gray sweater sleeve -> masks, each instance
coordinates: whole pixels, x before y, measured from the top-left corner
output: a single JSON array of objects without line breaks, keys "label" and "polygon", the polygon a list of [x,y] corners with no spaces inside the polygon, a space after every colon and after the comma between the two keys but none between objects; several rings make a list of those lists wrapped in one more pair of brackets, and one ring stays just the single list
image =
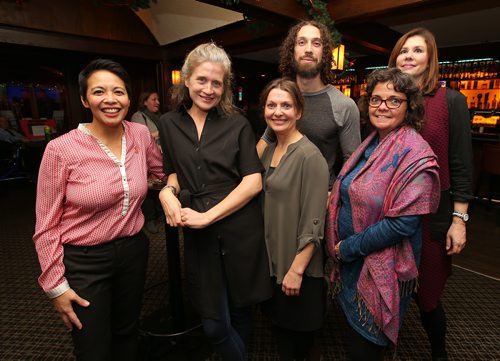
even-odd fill
[{"label": "gray sweater sleeve", "polygon": [[343,157],[343,162],[345,162],[359,145],[361,143],[360,128],[360,114],[356,105],[352,99],[347,98],[339,109],[335,110],[335,112],[338,116],[340,129],[339,132],[339,139]]},{"label": "gray sweater sleeve", "polygon": [[276,137],[274,133],[270,127],[266,127],[266,128],[261,138],[262,139],[268,144],[272,143],[276,141]]}]

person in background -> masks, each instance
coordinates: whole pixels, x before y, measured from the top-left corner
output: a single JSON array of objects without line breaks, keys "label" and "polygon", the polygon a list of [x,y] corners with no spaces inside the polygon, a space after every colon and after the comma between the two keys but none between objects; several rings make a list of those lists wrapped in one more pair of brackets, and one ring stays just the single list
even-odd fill
[{"label": "person in background", "polygon": [[160,137],[164,158],[164,169],[168,177],[167,186],[159,193],[169,226],[183,226],[186,276],[190,297],[195,308],[201,317],[204,331],[223,360],[230,361],[246,360],[246,344],[251,328],[251,306],[269,298],[272,292],[268,269],[268,260],[264,240],[262,211],[257,197],[262,187],[261,173],[263,169],[255,149],[255,138],[249,122],[238,112],[233,104],[231,62],[225,51],[213,43],[206,43],[198,46],[187,55],[181,71],[181,82],[172,95],[172,111],[162,116],[159,125]]},{"label": "person in background", "polygon": [[383,348],[390,344],[396,344],[402,320],[413,291],[416,287],[422,234],[421,216],[436,211],[439,200],[439,183],[437,158],[427,143],[418,133],[423,123],[424,108],[423,99],[418,88],[410,77],[396,68],[375,70],[367,79],[366,95],[362,96],[359,104],[362,118],[369,117],[374,130],[363,142],[344,165],[333,188],[327,218],[327,248],[335,263],[331,276],[337,300],[349,325],[345,340],[350,360],[383,360]]},{"label": "person in background", "polygon": [[299,89],[293,81],[286,79],[276,79],[268,84],[261,94],[261,105],[267,125],[276,134],[276,142],[271,144],[264,150],[261,160],[266,171],[263,176],[264,190],[264,205],[265,235],[269,258],[269,267],[274,287],[273,298],[265,303],[266,312],[273,322],[279,356],[281,361],[304,360],[309,354],[313,345],[316,332],[321,328],[326,311],[326,287],[323,271],[323,240],[329,177],[328,166],[319,149],[297,129],[303,110],[303,98]]},{"label": "person in background", "polygon": [[[139,110],[132,115],[131,121],[137,123],[147,126],[152,136],[159,146],[159,134],[157,126],[161,115],[159,97],[157,92],[149,91],[147,92],[142,92],[139,97]],[[142,205],[142,209],[145,219],[145,229],[152,234],[156,234],[159,230],[157,222],[158,219],[163,216],[162,208],[158,196],[158,190],[150,189]],[[157,184],[162,184],[159,180],[153,178],[149,179],[150,188],[153,187]]]},{"label": "person in background", "polygon": [[[323,24],[313,21],[304,21],[291,28],[280,49],[280,63],[279,68],[283,77],[288,77],[296,82],[304,97],[305,102],[304,111],[298,126],[299,131],[317,146],[326,160],[329,167],[331,188],[335,179],[336,167],[337,162],[341,164],[349,157],[360,143],[359,111],[354,101],[346,96],[330,83],[333,81],[331,72],[333,41],[328,28]],[[275,140],[272,130],[268,127],[257,145],[259,155],[261,155],[266,146]]]},{"label": "person in background", "polygon": [[0,141],[6,143],[13,144],[21,142],[28,142],[28,139],[26,138],[21,134],[15,130],[11,128],[9,120],[6,117],[0,116]]},{"label": "person in background", "polygon": [[396,43],[389,60],[389,67],[396,67],[413,77],[425,97],[425,107],[426,121],[421,133],[438,157],[440,169],[439,173],[441,185],[441,199],[437,213],[424,217],[423,224],[424,229],[421,264],[419,270],[419,286],[416,298],[420,311],[422,323],[430,341],[433,360],[447,360],[445,340],[446,336],[446,316],[440,300],[447,278],[451,273],[451,256],[462,251],[466,243],[466,223],[469,218],[467,212],[469,202],[473,200],[472,185],[473,159],[470,124],[470,116],[465,97],[459,92],[439,86],[437,45],[433,34],[424,28],[416,28],[403,35]]},{"label": "person in background", "polygon": [[160,110],[160,103],[158,93],[154,91],[147,91],[140,94],[138,102],[138,111],[133,114],[131,118],[131,122],[139,123],[147,126],[149,130],[155,141],[159,141],[159,134],[157,126],[161,115]]},{"label": "person in background", "polygon": [[41,268],[39,283],[53,303],[65,325],[71,330],[74,344],[74,353],[77,360],[138,360],[138,323],[145,280],[149,248],[149,242],[142,230],[144,218],[140,208],[148,190],[147,177],[149,172],[161,179],[165,178],[162,168],[162,158],[159,149],[145,127],[124,120],[130,104],[130,78],[121,65],[111,60],[98,59],[89,63],[79,74],[79,89],[83,106],[91,110],[93,120],[47,143],[40,168],[37,188],[35,233],[33,237]]}]

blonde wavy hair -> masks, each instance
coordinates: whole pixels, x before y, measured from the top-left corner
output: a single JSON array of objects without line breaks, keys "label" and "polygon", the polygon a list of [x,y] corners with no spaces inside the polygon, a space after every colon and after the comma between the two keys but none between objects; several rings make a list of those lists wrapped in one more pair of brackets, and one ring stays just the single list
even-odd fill
[{"label": "blonde wavy hair", "polygon": [[189,78],[193,73],[195,68],[205,62],[209,62],[221,65],[224,74],[223,81],[223,91],[219,105],[223,112],[227,114],[233,113],[237,111],[236,107],[233,103],[233,98],[232,85],[233,77],[231,69],[231,61],[224,49],[211,42],[201,44],[191,51],[186,57],[181,70],[181,79],[179,85],[174,87],[171,98],[171,108],[178,110],[181,105],[191,106],[192,101],[189,95],[189,90],[185,85],[185,80]]}]

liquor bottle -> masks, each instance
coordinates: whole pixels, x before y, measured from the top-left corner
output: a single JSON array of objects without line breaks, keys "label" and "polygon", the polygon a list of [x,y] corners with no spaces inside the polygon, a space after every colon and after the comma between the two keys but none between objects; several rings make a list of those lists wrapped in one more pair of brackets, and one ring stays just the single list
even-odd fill
[{"label": "liquor bottle", "polygon": [[44,125],[44,131],[45,141],[48,142],[52,139],[52,131],[51,127],[46,125],[45,127]]},{"label": "liquor bottle", "polygon": [[484,109],[488,109],[490,108],[490,104],[489,97],[490,93],[488,92],[486,92],[484,97],[483,108]]},{"label": "liquor bottle", "polygon": [[472,79],[476,79],[478,74],[478,64],[476,61],[472,63],[471,70],[471,77]]},{"label": "liquor bottle", "polygon": [[491,102],[491,109],[495,110],[497,106],[497,102],[496,95],[495,93]]},{"label": "liquor bottle", "polygon": [[486,64],[485,61],[481,61],[480,63],[479,61],[479,72],[478,77],[481,78],[485,77],[485,72],[487,73],[486,69],[485,68]]},{"label": "liquor bottle", "polygon": [[483,103],[482,101],[483,95],[484,94],[480,93],[477,96],[477,107],[478,109],[482,109]]},{"label": "liquor bottle", "polygon": [[493,78],[495,78],[497,77],[500,70],[500,60],[496,60],[494,63],[493,68],[493,72],[490,76]]},{"label": "liquor bottle", "polygon": [[469,106],[469,108],[475,108],[476,106],[476,100],[475,96],[473,96]]},{"label": "liquor bottle", "polygon": [[470,75],[471,69],[471,64],[470,62],[466,62],[465,65],[465,71],[464,78],[466,79],[470,79],[471,77],[471,73]]},{"label": "liquor bottle", "polygon": [[452,77],[455,79],[460,79],[460,63],[456,62],[453,66],[453,73]]},{"label": "liquor bottle", "polygon": [[460,63],[459,72],[459,77],[460,79],[464,79],[465,77],[465,70],[466,64],[463,62]]},{"label": "liquor bottle", "polygon": [[493,64],[494,64],[492,60],[488,60],[486,63],[486,72],[484,76],[488,78],[492,78],[491,77],[493,73]]}]

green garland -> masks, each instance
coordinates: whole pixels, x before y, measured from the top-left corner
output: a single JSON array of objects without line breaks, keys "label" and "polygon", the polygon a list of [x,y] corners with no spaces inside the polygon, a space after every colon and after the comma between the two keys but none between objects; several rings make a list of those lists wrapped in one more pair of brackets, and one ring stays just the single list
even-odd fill
[{"label": "green garland", "polygon": [[335,46],[338,46],[341,42],[342,37],[334,25],[334,21],[331,17],[327,8],[327,1],[319,0],[296,0],[300,3],[306,8],[309,15],[312,19],[316,21],[325,25],[329,30],[332,36],[332,39]]},{"label": "green garland", "polygon": [[[336,28],[334,22],[329,13],[327,6],[327,1],[323,0],[296,0],[306,8],[307,12],[312,19],[327,26],[327,27],[331,33],[333,42],[334,42],[335,46],[340,45],[342,36],[341,35]],[[234,6],[239,4],[240,0],[218,0],[223,4],[229,6]]]},{"label": "green garland", "polygon": [[239,4],[239,0],[220,0],[221,3],[228,6],[232,6],[237,5]]}]

